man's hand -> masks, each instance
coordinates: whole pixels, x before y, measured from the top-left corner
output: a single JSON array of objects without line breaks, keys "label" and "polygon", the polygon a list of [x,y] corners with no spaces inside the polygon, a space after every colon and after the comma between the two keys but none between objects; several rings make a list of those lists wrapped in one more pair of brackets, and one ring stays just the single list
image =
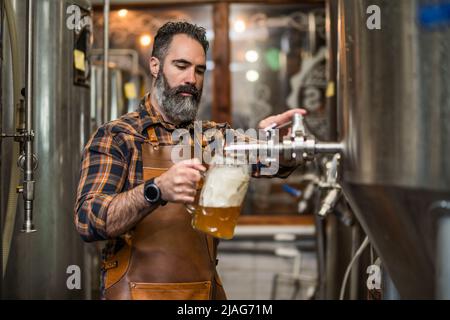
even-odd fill
[{"label": "man's hand", "polygon": [[154,180],[155,183],[161,191],[161,195],[163,200],[171,202],[184,203],[189,204],[194,202],[195,197],[197,190],[197,185],[201,178],[200,172],[205,172],[206,168],[201,163],[198,159],[191,159],[182,161],[174,165],[166,172]]},{"label": "man's hand", "polygon": [[[259,129],[263,129],[275,123],[279,126],[280,126],[291,121],[293,116],[295,113],[299,113],[303,115],[304,115],[308,112],[306,110],[298,108],[294,109],[292,109],[281,114],[271,116],[260,121],[259,125]],[[280,137],[287,135],[290,129],[290,125],[281,129],[280,130]]]},{"label": "man's hand", "polygon": [[[144,192],[144,183],[138,186],[125,192],[117,194],[110,203],[107,213],[106,232],[108,238],[114,238],[128,231],[140,220],[157,207],[154,205],[150,206],[143,196]],[[155,178],[154,182],[161,190],[162,199],[168,201],[186,203],[193,203],[196,194],[197,184],[201,177],[200,171],[206,171],[206,167],[202,166],[198,159],[183,161],[173,166],[166,172],[159,177]]]}]

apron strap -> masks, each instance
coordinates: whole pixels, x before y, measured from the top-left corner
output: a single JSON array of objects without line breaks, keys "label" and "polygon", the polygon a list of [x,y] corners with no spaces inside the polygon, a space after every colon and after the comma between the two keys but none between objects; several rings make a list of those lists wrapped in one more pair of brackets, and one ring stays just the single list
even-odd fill
[{"label": "apron strap", "polygon": [[150,126],[147,130],[148,135],[150,143],[153,145],[151,146],[158,147],[159,145],[159,143],[155,128],[152,126]]}]

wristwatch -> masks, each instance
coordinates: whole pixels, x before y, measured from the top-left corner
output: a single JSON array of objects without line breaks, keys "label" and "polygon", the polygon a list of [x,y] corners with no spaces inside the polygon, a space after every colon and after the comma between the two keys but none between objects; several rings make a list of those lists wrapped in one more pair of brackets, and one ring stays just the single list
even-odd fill
[{"label": "wristwatch", "polygon": [[159,204],[163,206],[168,202],[164,200],[161,197],[161,192],[159,188],[154,182],[154,178],[151,179],[145,182],[144,187],[144,196],[147,201],[151,204]]}]

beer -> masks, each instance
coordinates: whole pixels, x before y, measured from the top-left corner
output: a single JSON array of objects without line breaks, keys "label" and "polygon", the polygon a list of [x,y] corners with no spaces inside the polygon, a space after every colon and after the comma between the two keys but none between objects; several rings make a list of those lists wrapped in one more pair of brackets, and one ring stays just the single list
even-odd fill
[{"label": "beer", "polygon": [[218,208],[210,207],[204,207],[197,205],[193,216],[192,223],[193,227],[198,230],[209,234],[215,237],[225,239],[231,239],[233,236],[238,217],[239,217],[241,208],[239,207]]},{"label": "beer", "polygon": [[192,226],[196,229],[218,238],[226,239],[230,239],[234,236],[234,231],[244,198],[247,191],[250,178],[250,172],[248,166],[244,165],[214,164],[209,169],[200,191],[197,195],[195,203],[191,210],[192,215]]}]

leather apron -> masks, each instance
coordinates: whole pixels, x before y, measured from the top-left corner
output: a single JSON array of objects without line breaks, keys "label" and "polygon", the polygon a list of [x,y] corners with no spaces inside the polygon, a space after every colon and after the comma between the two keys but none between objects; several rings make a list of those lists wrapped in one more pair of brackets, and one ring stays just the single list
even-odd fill
[{"label": "leather apron", "polygon": [[[137,224],[135,228],[125,238],[125,244],[116,254],[103,263],[103,267],[106,273],[105,278],[105,299],[168,300],[192,300],[227,299],[216,270],[217,240],[210,236],[193,229],[191,225],[191,217],[183,204],[169,202],[167,205],[158,207]],[[148,130],[150,142],[142,144],[143,177],[145,181],[160,175],[169,169],[174,164],[171,160],[172,146],[160,146],[153,127]]]}]

